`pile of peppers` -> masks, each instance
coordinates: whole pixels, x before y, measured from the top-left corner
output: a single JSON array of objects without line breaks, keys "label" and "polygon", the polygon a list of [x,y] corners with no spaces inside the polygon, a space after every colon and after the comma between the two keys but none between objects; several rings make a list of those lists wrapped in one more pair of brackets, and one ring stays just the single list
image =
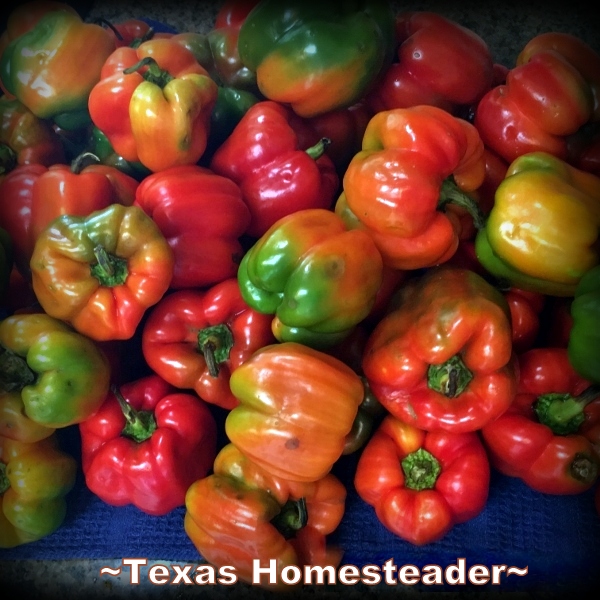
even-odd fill
[{"label": "pile of peppers", "polygon": [[497,64],[485,41],[468,27],[430,11],[395,11],[387,0],[311,4],[294,0],[224,0],[210,32],[157,33],[140,17],[117,23],[85,21],[70,5],[56,0],[31,0],[12,10],[0,44],[0,549],[35,542],[61,527],[79,464],[61,446],[61,429],[78,427],[85,484],[103,503],[133,506],[152,517],[182,510],[182,527],[202,559],[216,566],[234,566],[241,580],[251,581],[253,558],[264,566],[341,565],[344,550],[328,541],[344,518],[348,489],[333,472],[342,455],[357,454],[354,490],[389,532],[416,546],[432,543],[485,510],[494,469],[544,495],[575,495],[595,488],[600,508],[600,53],[582,40],[562,32],[545,32],[529,40],[512,65]]}]

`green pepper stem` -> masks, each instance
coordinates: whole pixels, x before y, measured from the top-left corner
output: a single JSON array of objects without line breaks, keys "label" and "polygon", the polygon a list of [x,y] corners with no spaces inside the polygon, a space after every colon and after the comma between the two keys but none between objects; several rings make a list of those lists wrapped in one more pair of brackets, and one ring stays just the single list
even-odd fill
[{"label": "green pepper stem", "polygon": [[286,540],[294,537],[295,533],[304,527],[308,521],[308,512],[305,497],[298,500],[288,500],[283,506],[280,512],[270,521],[283,536]]},{"label": "green pepper stem", "polygon": [[4,143],[0,143],[0,175],[4,175],[8,173],[14,169],[17,165],[17,158],[16,154],[12,148],[8,145]]},{"label": "green pepper stem", "polygon": [[157,427],[155,417],[151,411],[138,411],[129,404],[122,395],[116,386],[111,386],[111,391],[116,398],[120,406],[126,420],[126,424],[122,431],[122,435],[140,443],[150,438],[153,434]]},{"label": "green pepper stem", "polygon": [[174,77],[169,74],[166,70],[161,69],[154,58],[148,56],[141,59],[138,63],[127,68],[122,72],[125,74],[130,74],[140,70],[145,67],[147,67],[147,69],[142,75],[145,80],[158,86],[163,89]]},{"label": "green pepper stem", "polygon": [[454,398],[460,395],[467,387],[473,377],[472,373],[466,366],[459,355],[455,355],[445,362],[439,365],[430,365],[427,374],[427,380],[429,388],[442,394],[449,398]]},{"label": "green pepper stem", "polygon": [[11,487],[10,482],[6,473],[6,465],[0,461],[0,496],[3,494]]},{"label": "green pepper stem", "polygon": [[331,143],[331,139],[324,137],[319,140],[315,145],[305,150],[306,153],[314,160],[316,160],[322,156],[325,152],[327,148]]},{"label": "green pepper stem", "polygon": [[537,418],[540,423],[550,428],[555,435],[568,435],[576,432],[585,419],[584,409],[591,402],[600,396],[600,385],[595,384],[590,386],[577,396],[566,393],[550,393],[539,396],[533,406]]},{"label": "green pepper stem", "polygon": [[97,262],[91,266],[91,274],[98,279],[102,286],[109,287],[114,287],[123,284],[127,278],[128,273],[126,260],[116,256],[110,255],[102,245],[99,244],[94,247],[94,252]]},{"label": "green pepper stem", "polygon": [[441,467],[439,461],[429,452],[423,448],[419,449],[406,456],[401,463],[403,471],[405,475],[405,486],[410,489],[417,490],[432,489],[441,471]]},{"label": "green pepper stem", "polygon": [[100,164],[101,162],[100,158],[95,154],[86,150],[74,158],[70,165],[70,169],[73,174],[80,174],[84,168],[93,164]]},{"label": "green pepper stem", "polygon": [[225,324],[218,324],[218,325],[207,327],[198,331],[198,343],[199,349],[204,356],[209,373],[213,377],[218,377],[220,364],[228,360],[231,349],[234,345],[233,335],[229,327]]},{"label": "green pepper stem", "polygon": [[36,376],[34,371],[29,368],[26,359],[8,350],[0,345],[0,392],[20,391],[26,386],[32,384],[35,380]]},{"label": "green pepper stem", "polygon": [[472,198],[460,190],[452,179],[448,177],[442,184],[440,192],[440,196],[438,202],[438,210],[444,210],[445,206],[450,203],[463,208],[470,214],[473,219],[476,230],[482,229],[485,225],[485,217],[478,203]]}]

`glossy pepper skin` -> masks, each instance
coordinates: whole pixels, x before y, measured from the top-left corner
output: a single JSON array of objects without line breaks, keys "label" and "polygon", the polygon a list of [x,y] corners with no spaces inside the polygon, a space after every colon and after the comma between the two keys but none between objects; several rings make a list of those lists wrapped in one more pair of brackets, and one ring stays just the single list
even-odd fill
[{"label": "glossy pepper skin", "polygon": [[67,129],[76,129],[89,122],[88,103],[89,94],[100,78],[101,69],[105,61],[115,49],[114,38],[99,25],[84,22],[77,13],[60,9],[49,11],[29,30],[9,43],[0,60],[0,76],[8,92],[17,98],[37,117],[53,120],[56,124]]},{"label": "glossy pepper skin", "polygon": [[518,391],[511,405],[503,415],[483,427],[481,432],[493,465],[504,474],[521,479],[531,488],[542,493],[560,495],[581,493],[592,487],[597,478],[600,465],[598,454],[600,411],[600,390],[590,387],[590,383],[577,374],[569,363],[566,348],[533,348],[519,357],[520,378]]},{"label": "glossy pepper skin", "polygon": [[505,297],[480,276],[470,270],[443,266],[431,270],[401,287],[396,306],[377,324],[366,344],[362,364],[364,373],[373,391],[381,403],[391,414],[409,424],[428,431],[444,430],[454,432],[476,431],[489,421],[495,419],[507,409],[515,395],[518,382],[517,366],[513,353],[510,314]]},{"label": "glossy pepper skin", "polygon": [[62,525],[67,513],[66,497],[75,484],[77,469],[77,461],[70,455],[60,449],[55,435],[34,443],[26,443],[0,436],[0,548],[9,548],[36,541],[50,535]]},{"label": "glossy pepper skin", "polygon": [[[506,176],[496,191],[494,206],[488,216],[485,227],[478,232],[475,241],[475,248],[478,260],[494,276],[515,287],[554,296],[572,296],[581,277],[600,261],[597,244],[600,224],[600,178],[575,168],[549,153],[535,152],[518,157],[509,167]],[[535,228],[526,225],[534,222]]]},{"label": "glossy pepper skin", "polygon": [[385,527],[401,538],[417,546],[425,545],[441,539],[457,524],[473,519],[484,509],[488,498],[490,475],[490,464],[484,447],[476,432],[454,433],[442,431],[428,432],[403,422],[392,415],[387,415],[364,448],[356,468],[354,483],[357,493],[365,502],[374,507],[377,517]]},{"label": "glossy pepper skin", "polygon": [[476,202],[466,194],[474,191],[483,183],[485,175],[484,148],[476,129],[468,122],[453,116],[444,110],[433,106],[420,105],[409,108],[378,112],[369,122],[363,136],[362,150],[353,157],[343,177],[343,191],[336,203],[335,210],[349,228],[364,230],[372,237],[381,253],[386,266],[402,270],[424,268],[445,262],[456,252],[461,232],[460,220],[453,203],[469,210],[480,227],[481,218]]},{"label": "glossy pepper skin", "polygon": [[256,73],[258,88],[267,99],[290,104],[293,110],[302,117],[310,117],[353,104],[361,98],[380,72],[390,64],[394,45],[394,15],[388,2],[380,0],[346,3],[309,3],[297,0],[283,4],[275,0],[261,0],[246,17],[239,31],[238,50],[242,63]]},{"label": "glossy pepper skin", "polygon": [[240,239],[247,229],[250,219],[250,214],[244,202],[238,185],[229,179],[199,165],[184,165],[169,168],[144,178],[137,190],[134,205],[142,209],[156,224],[165,237],[174,256],[174,268],[170,286],[174,289],[205,287],[213,285],[236,275],[240,260],[244,252]]},{"label": "glossy pepper skin", "polygon": [[574,297],[569,310],[572,321],[572,325],[567,339],[569,360],[574,369],[583,377],[595,383],[600,383],[600,337],[599,333],[600,317],[600,264],[584,274],[575,290]]},{"label": "glossy pepper skin", "polygon": [[[22,413],[35,423],[51,428],[65,427],[83,421],[97,410],[108,390],[110,375],[109,364],[106,357],[91,339],[78,333],[61,321],[42,313],[11,315],[0,322],[0,358],[3,374],[0,391],[3,408],[2,435],[11,437],[11,429],[16,422],[5,409],[7,405],[17,407],[22,403]],[[22,429],[15,426],[17,439],[27,439],[18,433]],[[22,423],[26,430],[28,424]],[[23,422],[20,415],[18,421]]]},{"label": "glossy pepper skin", "polygon": [[152,310],[143,327],[142,340],[142,351],[146,362],[152,370],[177,388],[192,389],[205,401],[225,409],[232,409],[239,404],[229,387],[230,374],[242,364],[257,350],[276,341],[271,331],[271,316],[260,313],[250,308],[242,298],[235,276],[204,290],[195,289],[179,290],[164,297]]},{"label": "glossy pepper skin", "polygon": [[173,166],[193,164],[200,159],[206,148],[210,115],[217,98],[217,86],[189,49],[168,37],[145,41],[136,48],[120,47],[111,54],[103,65],[100,78],[89,94],[89,110],[93,124],[105,134],[116,152],[127,161],[141,163],[154,173]]},{"label": "glossy pepper skin", "polygon": [[79,425],[82,443],[82,465],[87,487],[102,500],[113,506],[132,504],[147,514],[163,515],[184,504],[186,491],[193,482],[207,475],[216,454],[216,423],[207,405],[194,394],[177,390],[157,375],[153,374],[127,383],[109,393],[97,412]]},{"label": "glossy pepper skin", "polygon": [[375,112],[424,104],[436,106],[454,114],[458,113],[459,108],[477,103],[492,86],[494,73],[494,65],[490,51],[485,41],[473,31],[437,13],[425,11],[405,11],[398,14],[395,19],[396,59],[379,79],[368,96],[368,102]]},{"label": "glossy pepper skin", "polygon": [[[328,546],[326,536],[337,528],[345,512],[346,488],[335,475],[329,474],[314,482],[296,482],[272,475],[250,460],[232,444],[227,444],[215,458],[213,474],[192,484],[187,492],[184,526],[187,535],[204,558],[217,567],[228,565],[235,567],[237,577],[251,584],[253,559],[259,559],[263,567],[272,559],[277,560],[277,572],[289,565],[324,565],[338,566],[342,556],[340,549]],[[264,576],[259,585],[274,589]],[[289,589],[279,578],[278,590]]]},{"label": "glossy pepper skin", "polygon": [[509,70],[505,83],[491,89],[477,104],[474,122],[485,144],[508,162],[512,162],[520,156],[532,152],[546,152],[566,161],[568,154],[568,137],[574,134],[587,123],[598,120],[600,116],[598,101],[600,86],[600,55],[581,40],[566,34],[553,32],[532,38],[518,56],[515,67]]},{"label": "glossy pepper skin", "polygon": [[138,207],[115,204],[82,217],[66,215],[57,218],[38,236],[31,259],[32,286],[40,304],[49,315],[70,323],[76,330],[97,341],[128,339],[132,337],[146,310],[159,301],[168,289],[173,274],[174,258],[171,249],[155,222]]},{"label": "glossy pepper skin", "polygon": [[310,148],[301,148],[301,142],[293,127],[294,114],[291,109],[272,101],[262,101],[249,108],[230,135],[216,151],[210,162],[210,168],[217,173],[230,178],[240,186],[243,198],[251,213],[251,220],[247,230],[248,235],[257,238],[261,236],[279,219],[299,210],[320,208],[327,209],[331,208],[338,190],[339,180],[334,164],[326,154],[327,142],[321,141]]},{"label": "glossy pepper skin", "polygon": [[305,482],[317,480],[329,472],[334,463],[341,455],[364,394],[362,380],[352,369],[339,360],[324,353],[294,342],[285,342],[263,347],[231,374],[230,387],[240,404],[228,413],[225,423],[225,432],[230,441],[251,460],[276,477]]},{"label": "glossy pepper skin", "polygon": [[304,209],[286,216],[275,223],[245,254],[240,264],[237,276],[243,298],[249,306],[261,312],[274,315],[272,326],[275,337],[280,341],[294,341],[318,348],[326,348],[339,342],[347,336],[355,326],[369,314],[382,281],[383,266],[380,254],[368,234],[359,230],[348,230],[337,214],[325,209]]}]

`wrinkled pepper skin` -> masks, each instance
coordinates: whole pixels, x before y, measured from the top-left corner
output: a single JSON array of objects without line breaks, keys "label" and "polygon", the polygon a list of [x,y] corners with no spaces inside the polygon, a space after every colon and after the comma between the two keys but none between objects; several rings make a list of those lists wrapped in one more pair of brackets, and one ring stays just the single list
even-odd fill
[{"label": "wrinkled pepper skin", "polygon": [[369,104],[375,112],[424,104],[437,106],[455,115],[461,107],[476,104],[492,86],[494,74],[494,65],[490,50],[484,40],[473,31],[437,13],[425,11],[408,11],[397,14],[395,22],[397,58],[379,79],[368,97]]},{"label": "wrinkled pepper skin", "polygon": [[291,214],[277,221],[245,254],[240,264],[237,275],[242,295],[247,304],[258,311],[274,315],[272,329],[278,341],[294,341],[318,348],[326,348],[343,340],[359,322],[368,315],[375,301],[383,276],[382,258],[368,234],[359,230],[347,230],[341,219],[334,212],[324,209],[305,209]]},{"label": "wrinkled pepper skin", "polygon": [[169,168],[146,177],[137,188],[134,205],[142,209],[157,225],[165,237],[174,256],[174,268],[170,287],[174,289],[208,287],[236,275],[241,257],[244,253],[240,238],[245,233],[250,221],[250,213],[242,198],[241,191],[235,182],[208,169],[197,165],[184,165]]},{"label": "wrinkled pepper skin", "polygon": [[157,375],[153,374],[127,383],[109,393],[97,412],[79,425],[82,443],[82,466],[88,488],[106,503],[115,506],[133,505],[149,515],[163,515],[184,504],[186,491],[193,482],[207,475],[215,458],[217,430],[215,420],[206,403],[192,393],[177,390]]},{"label": "wrinkled pepper skin", "polygon": [[264,347],[230,374],[230,387],[240,404],[228,413],[225,423],[225,432],[230,441],[251,460],[274,476],[301,482],[315,481],[327,474],[344,449],[346,436],[350,432],[364,393],[362,381],[352,369],[339,360],[324,353],[293,342],[286,342]]},{"label": "wrinkled pepper skin", "polygon": [[90,92],[99,80],[102,67],[105,61],[115,49],[115,39],[99,25],[84,22],[78,14],[67,10],[51,10],[42,16],[32,28],[9,43],[0,60],[0,76],[8,92],[17,98],[37,117],[52,120],[58,125],[67,129],[75,129],[89,122],[88,99]]},{"label": "wrinkled pepper skin", "polygon": [[510,312],[504,295],[471,270],[441,266],[402,286],[396,305],[376,326],[366,343],[362,365],[372,390],[380,402],[392,415],[409,424],[428,431],[444,430],[454,432],[475,431],[504,412],[513,400],[518,384],[517,364],[513,352]]},{"label": "wrinkled pepper skin", "polygon": [[443,538],[455,525],[473,519],[483,510],[487,502],[490,478],[490,465],[485,449],[476,432],[456,433],[441,431],[427,433],[388,414],[375,432],[360,456],[354,478],[355,488],[360,498],[373,507],[380,522],[397,536],[417,546],[425,545]]},{"label": "wrinkled pepper skin", "polygon": [[514,400],[505,413],[482,428],[481,433],[492,463],[501,472],[512,477],[518,477],[531,488],[542,493],[558,495],[577,494],[590,489],[597,479],[600,465],[598,453],[600,438],[600,389],[591,387],[589,382],[577,374],[569,363],[566,348],[532,348],[519,357],[520,373],[519,387]]},{"label": "wrinkled pepper skin", "polygon": [[600,264],[584,274],[575,290],[574,297],[570,307],[570,312],[572,323],[568,338],[568,352],[569,360],[574,369],[583,377],[595,383],[600,383]]},{"label": "wrinkled pepper skin", "polygon": [[311,117],[336,109],[352,105],[362,97],[380,73],[390,64],[394,46],[394,15],[388,2],[384,0],[357,2],[351,4],[335,3],[309,3],[299,0],[283,3],[273,0],[261,0],[246,17],[239,31],[238,50],[242,63],[255,73],[259,90],[267,99],[290,104],[293,110],[302,117]]},{"label": "wrinkled pepper skin", "polygon": [[67,513],[66,496],[75,485],[77,470],[77,463],[76,459],[60,449],[55,435],[34,443],[25,443],[0,436],[0,548],[9,548],[36,541],[50,535],[62,525]]},{"label": "wrinkled pepper skin", "polygon": [[[509,285],[526,290],[554,296],[572,296],[583,274],[600,262],[598,243],[600,228],[600,178],[576,168],[548,153],[534,152],[518,157],[509,167],[505,178],[496,190],[495,201],[484,228],[477,233],[475,247],[478,260],[489,272]],[[535,227],[527,226],[534,222]]]},{"label": "wrinkled pepper skin", "polygon": [[142,351],[146,362],[153,371],[178,388],[192,389],[205,401],[228,410],[239,404],[229,388],[229,380],[232,372],[242,364],[257,350],[276,341],[271,331],[271,316],[260,313],[250,308],[242,298],[236,278],[230,278],[205,290],[191,289],[176,291],[164,297],[152,310],[143,327],[142,340]]},{"label": "wrinkled pepper skin", "polygon": [[[251,461],[231,443],[221,449],[214,462],[214,473],[204,479],[197,481],[189,488],[186,498],[185,531],[204,559],[218,567],[229,565],[235,567],[236,573],[241,580],[252,583],[252,559],[259,559],[262,567],[268,565],[270,559],[277,559],[277,571],[288,565],[338,566],[342,556],[341,550],[327,545],[326,536],[334,531],[341,521],[345,511],[346,489],[336,476],[329,474],[314,482],[300,483],[273,476]],[[260,585],[273,589],[263,577]],[[303,508],[296,508],[300,501],[305,503]],[[279,589],[290,588],[281,583]]]},{"label": "wrinkled pepper skin", "polygon": [[[51,428],[65,427],[85,420],[98,409],[109,389],[110,369],[107,358],[91,339],[76,332],[63,322],[43,313],[12,315],[0,322],[0,358],[3,376],[0,391],[3,407],[19,405],[19,395],[23,406],[23,414],[36,423]],[[9,437],[15,421],[6,418],[9,412],[3,410],[2,434]],[[14,428],[19,439],[24,439],[18,432],[24,430],[18,424]]]},{"label": "wrinkled pepper skin", "polygon": [[412,107],[379,112],[369,121],[363,137],[362,150],[353,157],[343,177],[343,191],[336,203],[335,210],[349,228],[364,230],[372,237],[381,253],[386,266],[396,269],[411,270],[433,266],[447,261],[456,251],[461,233],[459,214],[452,208],[455,203],[469,210],[477,221],[481,220],[476,202],[466,194],[474,191],[484,182],[485,172],[484,146],[476,129],[469,123],[433,106],[420,105]]},{"label": "wrinkled pepper skin", "polygon": [[167,291],[173,274],[174,257],[167,241],[154,221],[139,207],[115,204],[83,217],[66,215],[57,218],[38,236],[30,262],[33,289],[41,306],[48,314],[71,324],[77,331],[97,341],[128,339],[132,337],[146,310],[158,302]]}]

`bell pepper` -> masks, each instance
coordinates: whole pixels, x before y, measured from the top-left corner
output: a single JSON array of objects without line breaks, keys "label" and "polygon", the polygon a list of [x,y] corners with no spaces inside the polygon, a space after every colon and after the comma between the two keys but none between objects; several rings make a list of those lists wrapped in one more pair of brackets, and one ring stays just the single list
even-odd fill
[{"label": "bell pepper", "polygon": [[70,455],[60,449],[55,436],[33,443],[21,442],[0,436],[0,548],[9,548],[36,541],[48,536],[57,530],[63,523],[67,513],[66,497],[75,485],[77,470],[77,461]]},{"label": "bell pepper", "polygon": [[390,5],[386,0],[367,1],[350,4],[309,3],[300,1],[282,3],[277,0],[261,0],[246,17],[239,31],[238,50],[242,63],[256,73],[258,89],[268,99],[287,104],[301,117],[310,117],[353,104],[362,98],[375,79],[391,62],[394,46],[394,15]]},{"label": "bell pepper", "polygon": [[513,287],[505,291],[504,294],[509,306],[511,317],[513,348],[517,353],[521,353],[532,348],[536,342],[540,331],[541,319],[541,314],[546,302],[546,296],[540,293],[532,292]]},{"label": "bell pepper", "polygon": [[251,220],[247,230],[248,235],[257,238],[261,236],[279,219],[294,212],[305,209],[331,209],[340,181],[333,163],[325,153],[328,141],[322,141],[308,149],[301,148],[299,139],[290,122],[293,118],[292,110],[272,101],[262,101],[249,108],[231,134],[216,151],[210,162],[210,168],[218,174],[230,178],[240,186],[243,198],[251,213]]},{"label": "bell pepper", "polygon": [[215,420],[207,405],[194,394],[178,390],[157,375],[152,374],[112,389],[97,412],[78,426],[81,434],[82,466],[87,487],[104,502],[114,506],[134,505],[143,512],[152,515],[163,515],[184,504],[186,491],[193,482],[207,475],[215,458],[217,430]]},{"label": "bell pepper", "polygon": [[0,96],[0,142],[6,144],[15,152],[17,164],[39,163],[46,166],[67,161],[61,140],[48,121],[36,117],[29,109],[16,98],[10,99],[5,96]]},{"label": "bell pepper", "polygon": [[301,482],[316,481],[329,472],[344,450],[345,438],[351,429],[364,393],[362,380],[351,368],[332,356],[294,342],[285,342],[263,347],[236,369],[230,375],[230,387],[240,404],[229,412],[225,421],[225,432],[230,441],[251,460],[274,476]]},{"label": "bell pepper", "polygon": [[13,254],[12,241],[9,234],[3,227],[0,227],[0,308],[7,305],[7,294],[9,287],[11,271],[12,271],[14,262],[13,259]]},{"label": "bell pepper", "polygon": [[143,326],[142,339],[142,350],[145,361],[152,370],[177,388],[192,389],[205,401],[229,410],[239,403],[229,388],[230,374],[259,349],[275,342],[271,329],[271,316],[260,313],[250,308],[242,298],[237,280],[234,276],[205,290],[191,289],[176,291],[166,296],[153,308]]},{"label": "bell pepper", "polygon": [[245,232],[250,221],[250,213],[242,198],[240,190],[236,183],[206,168],[195,165],[183,165],[168,168],[145,177],[137,189],[134,205],[143,210],[156,224],[168,242],[174,257],[174,269],[170,286],[174,289],[202,287],[213,285],[236,275],[241,258],[244,252],[240,239]]},{"label": "bell pepper", "polygon": [[581,493],[592,487],[599,476],[600,459],[593,447],[600,448],[600,388],[591,386],[589,382],[577,374],[569,363],[566,348],[532,348],[519,357],[520,377],[518,390],[514,400],[505,413],[482,428],[481,433],[493,466],[506,475],[519,478],[531,488],[542,493],[560,495]]},{"label": "bell pepper", "polygon": [[362,366],[371,388],[383,406],[396,417],[407,423],[428,431],[441,430],[456,432],[476,431],[489,421],[495,419],[507,409],[515,394],[518,381],[517,365],[513,352],[510,313],[505,297],[483,278],[470,270],[443,266],[432,269],[403,285],[392,310],[376,326],[366,343]]},{"label": "bell pepper", "polygon": [[3,408],[2,435],[10,437],[13,428],[18,439],[25,439],[28,428],[19,415],[19,422],[9,419],[6,407],[17,407],[22,403],[22,413],[37,424],[52,428],[61,428],[78,423],[86,419],[98,409],[107,393],[110,379],[110,368],[106,357],[93,341],[75,331],[63,322],[43,313],[11,315],[0,322],[0,357],[2,377],[0,381],[0,396]]},{"label": "bell pepper", "polygon": [[233,27],[239,29],[243,23],[250,11],[257,5],[260,0],[224,0],[220,5],[216,14],[213,29],[219,29],[225,27]]},{"label": "bell pepper", "polygon": [[[184,525],[185,532],[204,559],[218,567],[225,565],[233,566],[240,580],[252,583],[253,560],[258,559],[262,568],[269,566],[269,560],[277,560],[277,572],[289,565],[338,566],[342,556],[341,550],[327,546],[325,537],[334,531],[341,521],[345,511],[346,488],[335,475],[329,474],[314,482],[303,483],[290,481],[270,474],[251,461],[232,444],[228,444],[218,454],[214,463],[214,473],[193,483],[187,492]],[[270,585],[264,577],[259,584],[272,590],[290,589],[278,579],[278,584]]]},{"label": "bell pepper", "polygon": [[435,106],[457,115],[460,108],[477,103],[492,86],[494,69],[491,53],[485,41],[472,30],[453,20],[436,13],[427,11],[403,11],[396,15],[395,25],[397,58],[378,80],[366,99],[374,112],[425,104]]},{"label": "bell pepper", "polygon": [[369,121],[362,142],[362,150],[353,157],[343,178],[343,192],[337,200],[335,211],[344,221],[349,228],[365,230],[372,237],[381,253],[385,265],[400,270],[412,270],[436,265],[447,261],[456,251],[461,231],[459,218],[452,206],[457,205],[469,211],[477,227],[481,227],[482,216],[475,200],[467,194],[481,186],[485,176],[484,148],[476,129],[469,123],[437,107],[421,105],[408,108],[379,112]]},{"label": "bell pepper", "polygon": [[486,270],[511,286],[548,295],[572,296],[579,281],[584,273],[600,262],[600,256],[597,248],[600,229],[600,178],[575,168],[551,154],[540,152],[534,152],[519,157],[510,165],[505,178],[497,189],[494,205],[488,216],[485,227],[478,232],[475,241],[476,255]]},{"label": "bell pepper", "polygon": [[99,80],[90,92],[88,105],[92,121],[107,137],[116,153],[131,162],[140,162],[153,173],[177,165],[191,165],[198,161],[206,148],[210,115],[217,98],[217,84],[211,79],[190,50],[168,37],[145,41],[136,48],[118,47],[107,59],[102,68]]},{"label": "bell pepper", "polygon": [[68,322],[79,332],[95,340],[131,339],[147,308],[157,303],[169,288],[174,266],[173,252],[155,222],[138,207],[114,204],[106,208],[83,216],[64,215],[54,220],[38,237],[31,258],[32,285],[41,307],[51,316]]},{"label": "bell pepper", "polygon": [[0,59],[0,76],[6,89],[26,106],[35,116],[50,120],[67,129],[76,129],[89,123],[88,98],[92,88],[98,83],[103,63],[115,49],[114,37],[99,25],[84,22],[76,12],[59,9],[47,11],[32,28],[9,43]]},{"label": "bell pepper", "polygon": [[368,234],[359,230],[347,230],[341,219],[332,211],[324,209],[305,209],[290,214],[276,222],[243,256],[237,275],[243,299],[248,305],[257,311],[274,315],[272,327],[276,339],[280,341],[294,341],[318,348],[326,348],[343,340],[359,322],[369,314],[382,281],[383,271],[381,256]]},{"label": "bell pepper", "polygon": [[444,431],[427,432],[387,414],[365,447],[359,459],[354,476],[354,484],[359,497],[374,508],[378,520],[391,532],[414,545],[422,546],[441,539],[456,525],[475,518],[485,507],[488,498],[490,478],[490,465],[485,449],[476,432],[455,433]]},{"label": "bell pepper", "polygon": [[570,305],[570,314],[572,321],[567,344],[569,360],[574,369],[582,376],[595,383],[600,383],[600,336],[599,332],[600,318],[600,265],[597,265],[584,274],[575,290],[574,297]]},{"label": "bell pepper", "polygon": [[[474,122],[485,144],[510,163],[522,155],[532,152],[546,152],[563,160],[567,160],[568,138],[587,123],[600,118],[598,103],[600,88],[600,56],[588,45],[570,35],[553,32],[532,38],[519,54],[515,67],[509,70],[504,84],[492,88],[479,102],[476,108]],[[589,77],[593,72],[595,81],[590,83]]]}]

